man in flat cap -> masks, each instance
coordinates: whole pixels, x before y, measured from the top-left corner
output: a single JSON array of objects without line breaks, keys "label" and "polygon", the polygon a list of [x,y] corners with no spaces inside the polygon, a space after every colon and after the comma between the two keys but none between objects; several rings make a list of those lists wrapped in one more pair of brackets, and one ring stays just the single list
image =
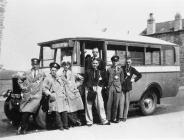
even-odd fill
[{"label": "man in flat cap", "polygon": [[69,108],[68,109],[68,104],[66,95],[64,87],[64,81],[57,75],[57,71],[60,69],[60,65],[54,62],[52,63],[50,63],[50,73],[45,79],[43,83],[43,94],[46,94],[44,95],[49,96],[49,105],[48,116],[52,116],[54,118],[54,122],[46,122],[54,126],[48,126],[48,124],[47,123],[47,128],[50,129],[58,129],[62,130],[65,129],[69,129],[68,124],[67,112]]},{"label": "man in flat cap", "polygon": [[44,72],[43,72],[39,69],[40,61],[40,60],[36,58],[32,58],[34,59],[31,59],[31,63],[32,67],[30,71],[24,73],[24,78],[20,78],[19,77],[18,82],[22,91],[22,96],[23,94],[22,100],[20,104],[21,120],[20,126],[18,128],[17,134],[23,134],[25,133],[27,128],[28,128],[29,117],[33,114],[34,115],[37,111],[39,107],[41,98],[42,98],[42,86],[43,80],[45,76]]},{"label": "man in flat cap", "polygon": [[108,85],[108,93],[109,95],[107,103],[107,119],[112,122],[114,123],[118,123],[119,121],[120,116],[117,116],[118,108],[119,106],[120,110],[119,114],[122,114],[122,106],[121,108],[120,104],[122,97],[123,92],[122,91],[122,84],[124,80],[124,73],[122,68],[118,65],[119,63],[119,56],[114,56],[111,58],[112,64],[112,66],[111,67],[107,69]]}]

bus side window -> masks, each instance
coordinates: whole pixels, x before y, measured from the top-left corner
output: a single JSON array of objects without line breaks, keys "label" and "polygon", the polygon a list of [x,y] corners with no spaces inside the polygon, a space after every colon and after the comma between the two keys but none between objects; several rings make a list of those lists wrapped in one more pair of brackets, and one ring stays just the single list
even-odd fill
[{"label": "bus side window", "polygon": [[133,65],[144,65],[145,61],[144,63],[144,47],[129,46],[128,49],[128,56],[131,56]]},{"label": "bus side window", "polygon": [[175,50],[174,49],[176,48],[172,47],[168,47],[166,45],[163,49],[163,64],[166,65],[173,65],[175,62]]},{"label": "bus side window", "polygon": [[41,67],[49,67],[49,64],[54,61],[54,49],[52,49],[49,47],[45,47],[47,46],[43,47],[43,59],[42,57],[43,61],[43,66]]},{"label": "bus side window", "polygon": [[118,55],[120,59],[119,60],[120,64],[123,65],[125,64],[126,48],[126,46],[116,45],[108,45],[107,48],[107,65],[111,65],[112,64],[111,59],[112,56],[117,55]]},{"label": "bus side window", "polygon": [[145,59],[145,65],[160,65],[160,48],[146,48]]},{"label": "bus side window", "polygon": [[72,62],[72,53],[73,49],[72,51],[73,48],[61,48],[61,61],[67,61]]}]

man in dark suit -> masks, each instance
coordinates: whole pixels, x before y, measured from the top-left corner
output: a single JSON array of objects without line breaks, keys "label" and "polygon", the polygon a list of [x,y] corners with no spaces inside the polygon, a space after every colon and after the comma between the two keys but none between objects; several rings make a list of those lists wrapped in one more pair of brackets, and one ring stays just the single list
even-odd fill
[{"label": "man in dark suit", "polygon": [[120,108],[120,113],[118,114],[122,114],[122,106],[120,106],[120,102],[123,102],[119,100],[121,100],[123,95],[122,90],[122,84],[124,80],[124,73],[122,67],[118,65],[119,63],[119,56],[114,56],[111,58],[112,64],[112,66],[107,70],[108,84],[108,93],[109,95],[107,105],[107,119],[112,122],[114,123],[118,123],[120,118],[118,115],[117,117],[118,107]]},{"label": "man in dark suit", "polygon": [[93,68],[92,65],[92,61],[95,59],[97,59],[99,63],[98,68],[100,70],[106,71],[106,65],[104,61],[100,58],[98,56],[98,52],[99,54],[98,48],[94,47],[96,48],[93,48],[92,52],[93,56],[89,59],[88,59],[85,67],[87,68],[85,69],[92,69]]},{"label": "man in dark suit", "polygon": [[[107,125],[111,124],[107,121],[104,106],[104,104],[101,92],[103,87],[107,84],[104,82],[108,80],[106,80],[106,75],[105,71],[99,70],[98,67],[99,63],[98,59],[94,59],[92,62],[92,69],[88,69],[86,73],[85,74],[84,82],[85,90],[85,105],[86,103],[85,110],[85,115],[88,127],[89,125],[90,127],[93,123],[92,109],[92,105],[94,104],[96,108],[100,118],[102,125]],[[91,99],[89,99],[90,94],[95,94],[96,96]],[[96,94],[94,93],[95,91],[96,93]]]},{"label": "man in dark suit", "polygon": [[[142,76],[141,73],[138,72],[135,68],[131,66],[132,62],[131,58],[129,56],[126,61],[126,62],[125,66],[122,66],[123,70],[124,70],[124,74],[125,80],[122,86],[122,89],[124,93],[123,95],[125,96],[122,96],[124,101],[123,103],[125,103],[121,106],[123,106],[123,110],[122,119],[120,120],[125,121],[126,121],[128,113],[129,108],[130,96],[130,92],[132,89],[132,84],[133,82],[137,82]],[[134,78],[132,78],[133,75],[137,76]]]}]

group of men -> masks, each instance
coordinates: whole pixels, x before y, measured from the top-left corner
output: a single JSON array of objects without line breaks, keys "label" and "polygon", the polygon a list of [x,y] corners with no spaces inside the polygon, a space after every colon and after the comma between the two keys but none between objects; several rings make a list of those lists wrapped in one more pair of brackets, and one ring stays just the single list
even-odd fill
[{"label": "group of men", "polygon": [[[36,114],[39,108],[41,100],[44,95],[49,97],[48,113],[52,114],[53,111],[55,115],[55,124],[57,125],[57,129],[63,130],[64,129],[69,129],[68,124],[68,118],[72,112],[72,116],[76,116],[75,112],[85,109],[85,118],[87,126],[92,126],[93,122],[93,111],[92,107],[94,106],[96,109],[102,125],[109,125],[112,123],[117,123],[121,121],[126,121],[128,113],[130,97],[130,92],[132,88],[132,82],[136,82],[141,78],[141,74],[133,67],[131,65],[131,58],[126,58],[126,63],[123,67],[119,62],[119,56],[114,56],[111,58],[112,64],[106,71],[106,66],[104,61],[98,57],[98,48],[93,48],[92,52],[93,56],[87,60],[85,70],[83,85],[85,93],[85,98],[83,103],[79,93],[79,91],[75,85],[74,81],[72,82],[65,78],[66,75],[64,70],[63,72],[63,77],[58,75],[58,70],[60,69],[60,65],[54,62],[50,64],[50,74],[46,76],[39,68],[39,60],[35,58],[31,60],[32,65],[32,69],[19,79],[19,85],[22,90],[23,96],[20,107],[21,115],[21,122],[18,128],[18,134],[24,134],[28,126],[28,121],[31,114]],[[105,90],[108,97],[107,101],[105,101],[102,95],[102,90]],[[81,125],[79,119],[74,119],[76,124]],[[74,103],[70,102],[70,97],[72,102],[76,99]],[[69,110],[74,107],[73,111]],[[72,103],[72,106],[68,105]],[[133,74],[135,76],[133,79]]]},{"label": "group of men", "polygon": [[[98,113],[101,120],[101,123],[106,125],[110,125],[111,121],[113,123],[117,123],[121,121],[126,121],[127,119],[128,112],[130,99],[130,92],[132,89],[132,83],[138,81],[142,76],[135,68],[131,66],[132,62],[131,58],[129,57],[126,58],[126,63],[123,67],[119,62],[119,56],[114,56],[111,58],[112,64],[106,71],[106,66],[104,61],[98,57],[98,48],[94,48],[92,52],[94,56],[90,59],[87,60],[88,68],[86,68],[85,76],[84,80],[86,103],[85,113],[86,119],[86,124],[89,126],[93,125],[92,107],[93,104],[96,108]],[[104,104],[104,101],[102,95],[102,89],[106,89],[107,93],[108,99]],[[94,94],[95,91],[96,93],[96,98],[92,100],[88,100],[88,96],[92,93]],[[134,77],[133,79],[133,75],[135,75]]]}]

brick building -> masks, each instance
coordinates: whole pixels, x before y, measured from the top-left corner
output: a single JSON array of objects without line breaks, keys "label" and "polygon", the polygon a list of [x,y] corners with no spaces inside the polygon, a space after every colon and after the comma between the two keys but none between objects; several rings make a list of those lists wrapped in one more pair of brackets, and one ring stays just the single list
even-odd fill
[{"label": "brick building", "polygon": [[147,21],[147,28],[142,31],[140,35],[153,37],[157,38],[174,43],[179,45],[180,47],[180,56],[181,80],[181,84],[184,85],[184,19],[182,19],[181,15],[178,13],[175,15],[174,20],[170,21],[160,22],[161,23],[156,23],[154,17],[153,18],[153,13],[150,13],[149,18]]}]

